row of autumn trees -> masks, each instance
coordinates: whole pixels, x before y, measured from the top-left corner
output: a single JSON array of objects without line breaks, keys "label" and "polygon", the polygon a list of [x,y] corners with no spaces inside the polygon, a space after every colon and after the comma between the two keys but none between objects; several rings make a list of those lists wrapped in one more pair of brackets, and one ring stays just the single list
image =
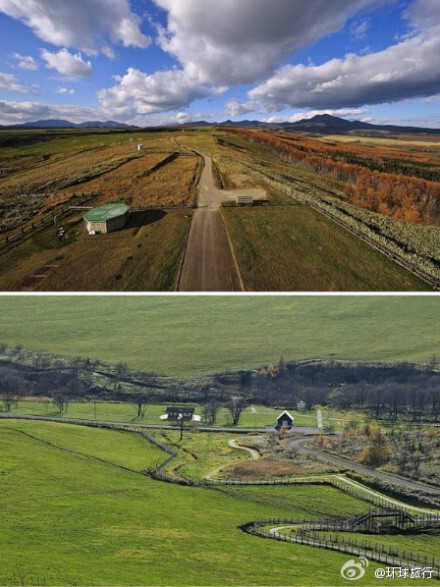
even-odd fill
[{"label": "row of autumn trees", "polygon": [[[375,155],[370,154],[366,157],[365,148],[351,145],[336,148],[320,141],[286,133],[276,133],[234,128],[230,130],[264,146],[290,163],[325,176],[327,184],[338,190],[343,191],[349,202],[368,210],[407,221],[438,224],[440,216],[440,182],[413,176],[423,174],[423,161],[405,162],[411,155],[405,151],[398,152],[402,160],[396,161],[396,150],[377,149]],[[434,169],[427,176],[437,179],[439,167],[438,162],[425,163],[425,168]],[[400,173],[390,173],[379,169],[401,169]],[[356,148],[359,151],[355,157]]]}]

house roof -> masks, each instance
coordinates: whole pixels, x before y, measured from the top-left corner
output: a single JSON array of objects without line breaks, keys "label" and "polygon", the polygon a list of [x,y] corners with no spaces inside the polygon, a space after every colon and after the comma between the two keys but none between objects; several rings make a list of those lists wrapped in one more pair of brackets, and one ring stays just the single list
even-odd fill
[{"label": "house roof", "polygon": [[193,414],[195,410],[195,408],[193,407],[167,407],[166,412],[169,413],[189,413]]},{"label": "house roof", "polygon": [[285,415],[287,415],[289,419],[293,422],[294,421],[294,417],[287,411],[286,410],[279,416],[278,416],[277,420],[279,421]]},{"label": "house roof", "polygon": [[105,222],[110,220],[121,216],[129,212],[129,207],[122,203],[116,203],[114,204],[109,204],[95,208],[87,212],[84,216],[85,220],[92,222]]}]

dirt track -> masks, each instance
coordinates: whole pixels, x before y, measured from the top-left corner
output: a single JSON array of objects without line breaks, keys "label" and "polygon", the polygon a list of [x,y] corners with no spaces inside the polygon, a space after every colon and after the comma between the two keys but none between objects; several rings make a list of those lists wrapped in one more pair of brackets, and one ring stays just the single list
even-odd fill
[{"label": "dirt track", "polygon": [[205,164],[198,187],[198,207],[193,218],[178,286],[178,291],[191,292],[231,292],[244,291],[236,262],[233,255],[224,222],[219,210],[223,201],[233,198],[237,192],[228,192],[220,190],[216,187],[212,172],[212,159],[203,155]]}]

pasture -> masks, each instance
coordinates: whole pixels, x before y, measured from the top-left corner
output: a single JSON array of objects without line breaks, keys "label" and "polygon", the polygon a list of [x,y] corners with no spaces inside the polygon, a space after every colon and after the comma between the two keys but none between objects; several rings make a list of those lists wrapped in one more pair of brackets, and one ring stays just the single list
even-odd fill
[{"label": "pasture", "polygon": [[[340,570],[348,556],[308,547],[264,540],[244,534],[239,525],[257,519],[278,516],[316,517],[355,514],[364,511],[365,504],[330,487],[313,486],[287,487],[260,487],[212,489],[185,487],[153,481],[141,472],[160,457],[158,450],[145,439],[129,433],[91,429],[50,423],[9,421],[0,423],[0,506],[2,510],[2,531],[0,537],[0,582],[4,585],[231,585],[285,585],[287,576],[290,584],[311,585],[344,585]],[[366,577],[358,585],[394,584],[392,580],[379,581],[373,578],[376,565],[372,564]]]},{"label": "pasture", "polygon": [[223,209],[223,215],[236,252],[237,259],[246,290],[251,291],[421,291],[430,289],[425,284],[382,254],[367,246],[357,238],[317,212],[305,206],[297,205],[265,208],[244,209],[229,207]]},{"label": "pasture", "polygon": [[202,297],[182,296],[176,297],[50,296],[2,296],[0,318],[1,341],[10,345],[22,344],[26,349],[99,359],[116,363],[121,362],[142,370],[179,376],[254,368],[277,362],[282,354],[286,360],[319,357],[357,360],[406,361],[429,362],[434,354],[440,354],[440,323],[439,300],[436,296],[416,297],[408,296],[280,297],[264,296],[250,297]]}]

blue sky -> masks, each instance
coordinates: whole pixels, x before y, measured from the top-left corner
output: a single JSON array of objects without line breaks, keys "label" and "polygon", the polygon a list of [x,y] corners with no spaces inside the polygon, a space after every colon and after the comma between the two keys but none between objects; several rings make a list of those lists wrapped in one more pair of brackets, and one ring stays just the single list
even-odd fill
[{"label": "blue sky", "polygon": [[440,0],[270,0],[80,0],[0,0],[0,125],[50,118],[65,118],[74,122],[110,119],[142,125],[164,124],[202,119],[211,121],[253,119],[275,121],[296,120],[322,112],[379,123],[440,127]]}]

